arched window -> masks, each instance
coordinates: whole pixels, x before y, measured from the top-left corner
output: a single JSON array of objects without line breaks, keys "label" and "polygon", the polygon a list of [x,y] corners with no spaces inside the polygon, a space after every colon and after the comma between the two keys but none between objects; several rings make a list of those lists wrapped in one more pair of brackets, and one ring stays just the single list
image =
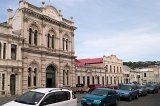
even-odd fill
[{"label": "arched window", "polygon": [[56,36],[52,35],[52,46],[53,50],[54,48],[55,40],[54,42],[55,37]]},{"label": "arched window", "polygon": [[63,50],[65,50],[65,38],[63,38]]},{"label": "arched window", "polygon": [[66,49],[68,52],[68,39],[66,39]]},{"label": "arched window", "polygon": [[68,69],[66,75],[67,73],[67,85],[69,85],[69,71]]},{"label": "arched window", "polygon": [[37,34],[37,30],[35,30],[34,35],[34,45],[37,45],[37,39],[38,35]]},{"label": "arched window", "polygon": [[47,47],[50,48],[50,34],[48,34],[48,40],[47,44],[48,42]]},{"label": "arched window", "polygon": [[29,68],[28,71],[28,87],[32,86],[31,85],[31,68]]},{"label": "arched window", "polygon": [[37,73],[37,68],[35,68],[34,71],[33,81],[33,85],[36,86],[37,85],[36,81],[37,83],[37,75],[36,77]]},{"label": "arched window", "polygon": [[30,27],[29,32],[29,44],[31,44],[32,40],[32,29]]}]

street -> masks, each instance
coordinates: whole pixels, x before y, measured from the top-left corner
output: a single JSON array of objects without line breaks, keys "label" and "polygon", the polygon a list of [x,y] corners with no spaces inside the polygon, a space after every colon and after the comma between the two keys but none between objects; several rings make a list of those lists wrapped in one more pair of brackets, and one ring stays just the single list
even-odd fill
[{"label": "street", "polygon": [[[120,101],[118,106],[160,106],[160,101],[159,103],[160,99],[160,93],[156,94],[148,94],[148,96],[141,97],[140,96],[138,100],[134,100],[130,102],[126,100]],[[0,106],[3,104],[12,100],[16,98],[14,97],[0,97]],[[76,94],[76,96],[78,100],[78,106],[82,106],[80,104],[81,98],[85,95],[83,94]]]}]

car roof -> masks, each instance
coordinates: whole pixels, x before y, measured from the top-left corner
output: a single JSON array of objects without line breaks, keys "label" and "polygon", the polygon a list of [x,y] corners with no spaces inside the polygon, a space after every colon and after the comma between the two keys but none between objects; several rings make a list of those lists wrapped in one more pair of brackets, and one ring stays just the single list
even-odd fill
[{"label": "car roof", "polygon": [[118,84],[121,85],[128,85],[135,86],[135,84]]},{"label": "car roof", "polygon": [[95,88],[97,89],[106,90],[110,91],[114,89],[104,88]]},{"label": "car roof", "polygon": [[38,89],[29,90],[32,91],[44,93],[50,92],[61,91],[70,91],[70,90],[63,88],[36,88]]}]

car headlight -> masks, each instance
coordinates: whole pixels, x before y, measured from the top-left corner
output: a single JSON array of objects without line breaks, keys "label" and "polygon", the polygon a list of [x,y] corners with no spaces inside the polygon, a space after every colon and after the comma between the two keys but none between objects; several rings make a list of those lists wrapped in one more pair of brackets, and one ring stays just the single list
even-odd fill
[{"label": "car headlight", "polygon": [[99,104],[100,103],[102,102],[99,100],[94,100],[94,102]]},{"label": "car headlight", "polygon": [[82,98],[82,101],[86,101],[86,99],[84,98]]}]

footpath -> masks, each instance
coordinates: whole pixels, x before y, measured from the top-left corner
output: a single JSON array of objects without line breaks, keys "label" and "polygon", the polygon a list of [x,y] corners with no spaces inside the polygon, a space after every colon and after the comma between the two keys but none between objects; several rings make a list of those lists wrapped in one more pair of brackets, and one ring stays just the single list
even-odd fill
[{"label": "footpath", "polygon": [[0,106],[10,101],[14,100],[17,96],[12,96],[8,97],[0,97]]}]

